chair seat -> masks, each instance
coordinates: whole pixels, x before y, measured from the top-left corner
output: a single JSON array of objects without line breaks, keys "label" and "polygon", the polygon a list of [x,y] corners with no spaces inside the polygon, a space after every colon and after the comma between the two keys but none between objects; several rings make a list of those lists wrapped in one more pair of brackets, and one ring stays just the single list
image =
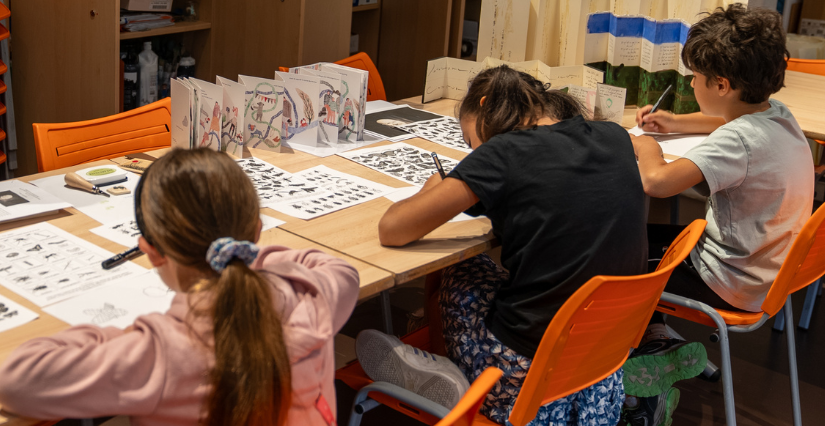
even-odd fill
[{"label": "chair seat", "polygon": [[[716,325],[710,317],[699,311],[675,305],[660,301],[657,306],[656,310],[662,313],[685,319],[711,327],[716,327]],[[765,312],[741,312],[716,309],[727,325],[749,325],[757,323],[763,316]]]}]

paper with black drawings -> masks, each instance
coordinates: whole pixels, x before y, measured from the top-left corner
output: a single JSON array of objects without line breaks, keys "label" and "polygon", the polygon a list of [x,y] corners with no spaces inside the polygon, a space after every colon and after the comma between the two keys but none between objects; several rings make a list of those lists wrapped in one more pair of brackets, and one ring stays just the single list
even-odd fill
[{"label": "paper with black drawings", "polygon": [[6,331],[34,320],[38,318],[38,314],[30,310],[7,298],[0,296],[0,332]]},{"label": "paper with black drawings", "polygon": [[73,326],[84,324],[91,324],[102,327],[112,326],[119,328],[125,328],[133,324],[137,317],[153,313],[165,313],[170,307],[176,293],[167,287],[155,270],[151,270],[142,274],[118,280],[84,294],[47,307],[44,311]]},{"label": "paper with black drawings", "polygon": [[328,191],[317,185],[299,178],[288,172],[257,158],[253,157],[239,160],[237,162],[252,181],[258,193],[261,206],[266,208],[270,205],[288,202],[295,202],[321,195],[326,195]]},{"label": "paper with black drawings", "polygon": [[49,305],[84,293],[94,288],[104,285],[113,280],[136,275],[146,270],[130,261],[110,270],[103,270],[100,263],[113,255],[109,252],[48,223],[39,223],[0,234],[0,284],[41,307]]},{"label": "paper with black drawings", "polygon": [[[137,226],[136,220],[129,220],[113,222],[89,230],[95,234],[126,247],[135,247],[138,243],[138,239],[141,234]],[[285,223],[286,222],[261,214],[260,217],[263,225],[261,231],[265,231]]]},{"label": "paper with black drawings", "polygon": [[397,189],[338,171],[334,169],[321,165],[294,174],[294,175],[314,185],[318,185],[327,190],[327,193],[295,202],[283,203],[268,205],[273,209],[295,217],[307,220],[362,203],[384,196]]},{"label": "paper with black drawings", "polygon": [[[423,186],[426,181],[432,174],[437,172],[431,153],[420,148],[401,142],[373,148],[350,151],[338,155],[395,178],[414,185]],[[443,156],[438,156],[445,173],[449,173],[458,163],[458,160]]]},{"label": "paper with black drawings", "polygon": [[463,134],[458,120],[452,117],[444,117],[402,125],[395,127],[414,134],[419,137],[462,152],[469,153],[473,151],[464,140]]}]

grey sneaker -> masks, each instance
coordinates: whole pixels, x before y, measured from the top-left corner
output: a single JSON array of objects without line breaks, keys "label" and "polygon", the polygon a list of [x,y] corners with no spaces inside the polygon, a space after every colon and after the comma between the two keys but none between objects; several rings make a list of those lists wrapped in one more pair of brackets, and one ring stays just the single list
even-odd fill
[{"label": "grey sneaker", "polygon": [[675,388],[670,388],[665,392],[656,396],[650,397],[636,398],[636,405],[632,407],[625,406],[623,409],[623,417],[624,421],[627,426],[672,426],[672,415],[679,401],[680,391]]},{"label": "grey sneaker", "polygon": [[408,390],[450,409],[454,407],[470,386],[469,382],[457,366],[445,357],[435,355],[403,343],[399,338],[373,330],[364,330],[356,337],[356,351],[357,357],[364,371],[372,380],[388,382]]}]

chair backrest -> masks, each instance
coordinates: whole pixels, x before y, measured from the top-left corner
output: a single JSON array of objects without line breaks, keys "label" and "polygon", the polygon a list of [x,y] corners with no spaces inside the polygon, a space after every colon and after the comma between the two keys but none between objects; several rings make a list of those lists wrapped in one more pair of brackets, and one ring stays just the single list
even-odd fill
[{"label": "chair backrest", "polygon": [[367,101],[379,100],[387,101],[384,87],[383,82],[377,69],[373,62],[367,54],[363,52],[360,52],[347,58],[334,62],[337,64],[368,71],[369,72]]},{"label": "chair backrest", "polygon": [[509,420],[514,426],[522,426],[534,419],[540,406],[583,389],[600,381],[617,371],[624,363],[631,348],[638,344],[669,278],[674,268],[687,257],[701,236],[707,222],[700,219],[687,226],[669,247],[656,271],[644,275],[619,277],[603,276],[593,277],[573,294],[556,314],[546,330],[510,415]]},{"label": "chair backrest", "polygon": [[787,70],[796,71],[805,73],[814,74],[825,76],[825,60],[819,59],[807,59],[789,58],[787,62],[788,63]]},{"label": "chair backrest", "polygon": [[33,123],[38,169],[42,172],[103,159],[109,159],[133,153],[163,148],[171,146],[171,102],[169,97],[164,99],[123,113],[97,119],[67,123]]},{"label": "chair backrest", "polygon": [[492,388],[502,375],[502,371],[495,367],[489,367],[482,372],[447,416],[446,416],[434,426],[471,426],[479,410],[481,405]]},{"label": "chair backrest", "polygon": [[772,316],[776,314],[783,306],[788,295],[805,287],[825,274],[825,207],[820,206],[817,210],[806,222],[801,231],[795,239],[761,307],[764,312]]}]

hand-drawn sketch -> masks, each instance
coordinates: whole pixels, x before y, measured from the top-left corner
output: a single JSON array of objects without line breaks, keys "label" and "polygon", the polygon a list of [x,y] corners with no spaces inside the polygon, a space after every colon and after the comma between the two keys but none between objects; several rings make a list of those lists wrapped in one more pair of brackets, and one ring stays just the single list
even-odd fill
[{"label": "hand-drawn sketch", "polygon": [[98,309],[87,309],[82,312],[91,317],[90,322],[97,325],[108,322],[128,314],[126,310],[117,308],[113,305],[108,303],[104,303],[102,308]]},{"label": "hand-drawn sketch", "polygon": [[458,120],[452,117],[445,117],[401,125],[395,127],[414,134],[419,137],[448,147],[466,153],[473,152],[464,139],[463,134]]},{"label": "hand-drawn sketch", "polygon": [[306,181],[259,159],[253,157],[237,160],[237,162],[252,181],[257,191],[262,207],[268,207],[272,204],[298,201],[308,198],[326,195],[327,191],[319,186]]},{"label": "hand-drawn sketch", "polygon": [[325,166],[317,166],[297,173],[293,176],[303,179],[313,185],[317,185],[327,191],[322,194],[302,200],[268,205],[273,209],[295,217],[307,220],[371,200],[383,196],[397,189],[344,173]]},{"label": "hand-drawn sketch", "polygon": [[245,104],[243,113],[244,125],[243,137],[245,141],[245,145],[251,148],[265,149],[276,152],[280,152],[282,140],[286,140],[282,120],[286,120],[283,105],[283,86],[273,80],[246,76],[239,76],[239,83],[245,84]]},{"label": "hand-drawn sketch", "polygon": [[101,269],[100,262],[113,254],[106,251],[47,223],[41,223],[0,234],[0,280],[1,284],[25,298],[42,307],[82,293],[104,284],[113,279],[130,276],[140,272],[142,268],[130,262],[109,271]]},{"label": "hand-drawn sketch", "polygon": [[89,230],[93,233],[127,247],[131,247],[135,246],[141,233],[135,220],[131,219],[127,220],[107,223],[99,227]]},{"label": "hand-drawn sketch", "polygon": [[[435,165],[429,152],[414,146],[400,142],[393,144],[378,147],[345,152],[338,155],[393,177],[415,185],[422,186],[431,175],[437,172]],[[459,161],[443,156],[438,156],[445,172],[448,173],[457,165]]]},{"label": "hand-drawn sketch", "polygon": [[38,318],[37,314],[4,297],[0,296],[0,332],[2,332],[26,323]]}]

